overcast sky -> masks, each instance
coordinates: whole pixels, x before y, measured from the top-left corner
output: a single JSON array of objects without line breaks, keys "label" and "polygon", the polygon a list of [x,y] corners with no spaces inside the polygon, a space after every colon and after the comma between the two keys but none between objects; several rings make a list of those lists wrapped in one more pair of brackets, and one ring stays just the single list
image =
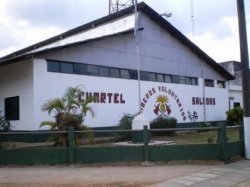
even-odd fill
[{"label": "overcast sky", "polygon": [[[108,14],[108,4],[109,0],[0,0],[0,57],[24,47],[38,42],[88,22],[104,16]],[[172,12],[172,17],[168,18],[168,21],[194,42],[209,55],[218,62],[230,60],[240,60],[238,30],[237,11],[236,0],[193,0],[194,32],[192,28],[191,9],[191,0],[143,0],[150,6],[159,13],[168,12]],[[245,0],[245,6],[247,19],[248,37],[248,43],[250,43],[250,9],[246,7],[250,7],[250,0]],[[126,0],[119,0],[125,2]]]}]

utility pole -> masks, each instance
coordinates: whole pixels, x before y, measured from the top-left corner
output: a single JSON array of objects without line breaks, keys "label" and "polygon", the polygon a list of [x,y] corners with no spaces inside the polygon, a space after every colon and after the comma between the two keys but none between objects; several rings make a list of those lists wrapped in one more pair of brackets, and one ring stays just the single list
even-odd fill
[{"label": "utility pole", "polygon": [[[140,108],[141,98],[141,90],[140,71],[140,67],[139,42],[138,32],[139,24],[139,14],[137,8],[137,0],[133,0],[134,4],[135,12],[134,10],[135,16],[134,35],[135,39],[136,55],[136,60],[138,76],[138,115],[136,116],[135,117],[132,122],[132,130],[134,130],[132,133],[132,142],[143,142],[143,138],[142,133],[143,130],[146,125],[149,130],[150,128],[149,121],[146,116],[142,114],[141,107]],[[138,132],[139,129],[141,132]]]},{"label": "utility pole", "polygon": [[240,50],[242,67],[242,78],[243,96],[244,116],[244,133],[245,151],[245,155],[246,159],[250,159],[250,76],[249,63],[248,50],[247,39],[246,20],[245,15],[244,0],[237,0],[238,19],[239,27]]}]

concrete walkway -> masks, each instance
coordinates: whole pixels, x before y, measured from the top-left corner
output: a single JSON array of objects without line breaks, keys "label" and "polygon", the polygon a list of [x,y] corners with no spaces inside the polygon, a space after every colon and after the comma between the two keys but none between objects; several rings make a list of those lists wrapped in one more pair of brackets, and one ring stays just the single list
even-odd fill
[{"label": "concrete walkway", "polygon": [[179,177],[171,179],[165,182],[158,184],[152,185],[149,187],[187,187],[185,186],[192,187],[227,187],[231,186],[236,187],[250,187],[250,161],[248,160],[242,160],[237,162],[226,165],[221,165],[208,170],[204,170],[199,172],[192,173],[192,174]]}]

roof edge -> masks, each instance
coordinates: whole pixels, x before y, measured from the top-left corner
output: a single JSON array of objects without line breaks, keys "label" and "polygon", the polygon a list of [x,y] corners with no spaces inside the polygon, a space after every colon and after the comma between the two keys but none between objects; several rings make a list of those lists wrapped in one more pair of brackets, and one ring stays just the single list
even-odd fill
[{"label": "roof edge", "polygon": [[[26,52],[43,46],[48,44],[52,42],[56,42],[57,41],[65,38],[72,35],[83,31],[89,29],[93,28],[93,26],[98,26],[104,23],[126,15],[130,13],[133,13],[134,7],[135,6],[131,6],[118,12],[105,16],[93,21],[87,23],[72,29],[55,36],[44,40],[35,44],[29,46],[11,53],[0,58],[0,63],[5,61],[9,59],[10,58],[14,58],[19,55]],[[137,8],[138,10],[144,7],[145,6],[149,6],[143,2],[142,2],[138,4]]]},{"label": "roof edge", "polygon": [[[140,10],[146,14],[154,21],[157,23],[168,32],[175,38],[185,45],[192,51],[200,58],[202,59],[216,71],[223,76],[226,80],[234,80],[235,78],[215,61],[190,40],[171,24],[145,3],[142,2],[137,5],[137,9]],[[0,59],[0,63],[6,63],[8,60],[12,60],[16,58],[20,55],[29,51],[43,46],[48,44],[62,39],[85,30],[90,29],[94,26],[98,26],[109,21],[116,19],[129,14],[133,13],[135,6],[130,7],[122,10],[113,14],[105,16],[96,20],[92,21],[80,26],[53,37],[37,43],[17,51],[9,54],[1,58]]]},{"label": "roof edge", "polygon": [[140,9],[144,10],[142,11],[147,14],[150,18],[151,19],[157,23],[174,37],[181,42],[190,48],[197,56],[205,61],[216,71],[221,74],[225,78],[228,80],[233,80],[236,78],[228,72],[223,68],[213,59],[202,50],[190,40],[176,28],[165,19],[159,14],[154,10],[150,7],[148,5],[144,4],[144,6]]}]

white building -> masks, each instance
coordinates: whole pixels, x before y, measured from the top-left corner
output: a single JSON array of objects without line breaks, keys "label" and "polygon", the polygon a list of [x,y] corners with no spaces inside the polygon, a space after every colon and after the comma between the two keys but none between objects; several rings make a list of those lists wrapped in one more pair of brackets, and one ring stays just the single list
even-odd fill
[{"label": "white building", "polygon": [[[37,130],[42,121],[50,119],[47,113],[41,111],[41,105],[50,98],[61,97],[68,86],[85,85],[86,94],[93,94],[100,97],[99,102],[91,104],[97,114],[95,118],[87,117],[86,122],[90,127],[111,126],[116,125],[123,114],[128,113],[134,114],[138,112],[138,89],[136,55],[136,48],[134,34],[135,17],[132,6],[119,12],[102,18],[68,31],[64,33],[11,54],[0,59],[0,110],[4,111],[7,119],[11,121],[14,130]],[[144,114],[151,120],[161,114],[177,118],[178,122],[207,121],[226,120],[225,113],[228,109],[228,90],[226,82],[235,78],[226,71],[211,58],[156,12],[144,3],[140,3],[138,7],[139,15],[139,55],[141,75],[141,108]]]},{"label": "white building", "polygon": [[220,63],[222,66],[223,67],[235,77],[235,80],[228,81],[229,99],[228,98],[229,105],[229,109],[239,106],[243,107],[243,102],[242,83],[242,66],[241,62],[233,61],[228,61]]}]

